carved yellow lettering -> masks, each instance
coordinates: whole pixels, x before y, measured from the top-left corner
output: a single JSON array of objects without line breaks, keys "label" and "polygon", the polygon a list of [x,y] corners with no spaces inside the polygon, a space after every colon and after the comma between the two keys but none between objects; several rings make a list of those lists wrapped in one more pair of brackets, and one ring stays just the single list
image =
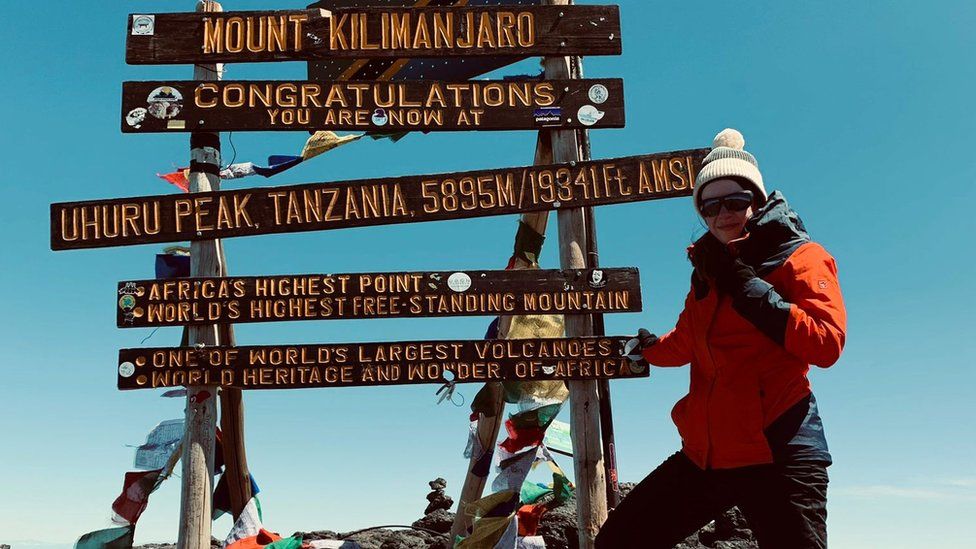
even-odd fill
[{"label": "carved yellow lettering", "polygon": [[218,18],[215,19],[208,17],[204,19],[204,35],[203,54],[219,53],[223,53],[224,18]]}]

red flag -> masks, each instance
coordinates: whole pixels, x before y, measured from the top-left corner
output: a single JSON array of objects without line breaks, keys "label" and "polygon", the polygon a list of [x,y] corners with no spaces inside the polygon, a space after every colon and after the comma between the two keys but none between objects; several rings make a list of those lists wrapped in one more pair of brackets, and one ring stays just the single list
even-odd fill
[{"label": "red flag", "polygon": [[176,186],[185,192],[189,192],[189,183],[187,178],[188,168],[180,168],[178,171],[166,174],[156,174],[158,177]]},{"label": "red flag", "polygon": [[518,536],[536,536],[539,523],[543,514],[547,511],[547,507],[543,504],[521,506],[517,512],[518,518]]},{"label": "red flag", "polygon": [[242,539],[226,545],[226,549],[259,549],[274,542],[282,539],[280,535],[266,530],[262,528],[257,535]]},{"label": "red flag", "polygon": [[146,471],[130,472],[125,473],[123,490],[119,497],[112,504],[113,511],[131,524],[135,524],[147,505],[149,496],[156,488],[162,469]]},{"label": "red flag", "polygon": [[545,428],[516,428],[511,419],[507,419],[505,422],[509,437],[498,445],[511,453],[516,453],[521,449],[530,446],[538,446],[543,440],[545,433]]}]

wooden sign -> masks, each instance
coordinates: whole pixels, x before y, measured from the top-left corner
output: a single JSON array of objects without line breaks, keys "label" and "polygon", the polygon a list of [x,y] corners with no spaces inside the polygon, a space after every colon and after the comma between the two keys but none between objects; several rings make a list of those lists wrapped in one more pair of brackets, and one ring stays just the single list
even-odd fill
[{"label": "wooden sign", "polygon": [[695,176],[708,149],[694,149],[640,156],[561,164],[431,175],[411,176],[197,193],[190,195],[178,194],[51,204],[51,248],[57,250],[208,239],[476,217],[651,200],[691,195]]},{"label": "wooden sign", "polygon": [[612,379],[649,376],[649,367],[639,356],[627,356],[635,344],[631,337],[597,337],[509,340],[473,340],[305,345],[288,345],[197,348],[145,348],[123,349],[119,352],[118,389],[146,389],[163,387],[216,385],[246,389],[280,389],[438,383],[446,383],[445,371],[458,383],[513,380],[520,381],[553,380]]},{"label": "wooden sign", "polygon": [[640,279],[637,268],[607,268],[591,270],[528,270],[313,274],[251,277],[193,278],[120,282],[117,297],[118,326],[122,328],[280,321],[519,314],[552,314],[634,312],[641,311]]},{"label": "wooden sign", "polygon": [[[445,58],[411,57],[398,58],[394,57],[368,58],[330,58],[307,61],[308,80],[468,80],[520,61],[525,57],[507,55],[503,56],[481,55]],[[308,5],[306,9],[323,9],[332,11],[351,8],[378,7],[388,8],[421,6],[428,7],[462,7],[469,4],[469,0],[318,0]],[[542,5],[544,0],[477,0],[477,5],[483,7],[516,4],[523,6]]]},{"label": "wooden sign", "polygon": [[562,128],[608,128],[624,126],[623,83],[621,79],[540,81],[534,80],[456,81],[341,81],[327,82],[305,81],[165,81],[124,82],[120,128],[127,133],[213,131],[271,131],[326,130],[390,131],[412,130],[435,131],[537,129],[545,127]]},{"label": "wooden sign", "polygon": [[285,61],[336,58],[379,58],[480,56],[617,55],[621,53],[619,10],[616,6],[481,6],[477,7],[363,8],[321,10],[257,11],[130,14],[127,31],[126,60],[128,64],[154,64]]}]

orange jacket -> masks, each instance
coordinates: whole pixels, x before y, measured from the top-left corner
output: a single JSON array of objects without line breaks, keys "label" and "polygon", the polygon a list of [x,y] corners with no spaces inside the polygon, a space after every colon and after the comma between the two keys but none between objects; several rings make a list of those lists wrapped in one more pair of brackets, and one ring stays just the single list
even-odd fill
[{"label": "orange jacket", "polygon": [[696,275],[675,328],[642,353],[649,363],[659,366],[680,366],[691,363],[690,392],[675,405],[671,414],[682,438],[682,451],[701,468],[731,468],[773,462],[773,455],[763,430],[812,391],[807,376],[810,364],[829,368],[840,356],[845,339],[846,315],[838,282],[835,261],[823,247],[809,240],[801,222],[777,191],[747,224],[748,237],[731,248],[748,264],[755,268],[759,278],[753,278],[744,294],[734,298],[720,293],[711,282]]}]

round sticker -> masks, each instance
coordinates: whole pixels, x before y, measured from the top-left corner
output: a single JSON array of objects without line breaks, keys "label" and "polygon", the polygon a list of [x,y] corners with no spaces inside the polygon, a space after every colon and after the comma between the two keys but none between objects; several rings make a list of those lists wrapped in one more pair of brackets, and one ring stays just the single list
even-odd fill
[{"label": "round sticker", "polygon": [[374,125],[381,126],[387,124],[388,120],[388,116],[384,108],[376,108],[373,113],[371,119]]},{"label": "round sticker", "polygon": [[131,127],[140,128],[146,117],[147,113],[147,109],[142,107],[138,107],[131,110],[126,116],[126,123]]},{"label": "round sticker", "polygon": [[119,307],[125,310],[131,309],[136,305],[136,300],[134,296],[130,295],[123,295],[119,300]]},{"label": "round sticker", "polygon": [[462,272],[456,272],[449,276],[448,281],[448,287],[455,292],[463,292],[470,288],[472,282],[470,277],[466,274]]},{"label": "round sticker", "polygon": [[181,93],[174,88],[167,86],[162,86],[153,90],[149,95],[147,99],[148,107],[148,113],[156,118],[165,120],[175,118],[181,111],[183,104],[183,98]]},{"label": "round sticker", "polygon": [[132,376],[135,371],[135,367],[132,363],[127,361],[122,363],[119,367],[118,371],[121,376],[127,378]]},{"label": "round sticker", "polygon": [[608,89],[604,85],[600,84],[596,84],[591,86],[588,92],[588,97],[593,103],[600,104],[604,103],[608,99],[609,95]]},{"label": "round sticker", "polygon": [[586,126],[591,126],[597,123],[604,116],[604,112],[600,111],[595,107],[591,105],[582,105],[577,112],[577,117],[580,123]]},{"label": "round sticker", "polygon": [[154,15],[133,15],[131,35],[154,35]]}]

